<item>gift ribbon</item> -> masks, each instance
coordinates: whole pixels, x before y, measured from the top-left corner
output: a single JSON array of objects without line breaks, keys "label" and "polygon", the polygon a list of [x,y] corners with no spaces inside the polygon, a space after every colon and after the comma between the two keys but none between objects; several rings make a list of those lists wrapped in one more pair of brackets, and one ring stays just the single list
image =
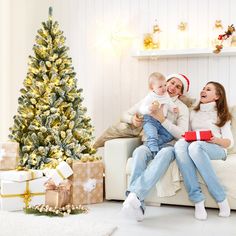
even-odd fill
[{"label": "gift ribbon", "polygon": [[6,155],[5,149],[1,148],[0,151],[0,160],[2,160],[4,155]]},{"label": "gift ribbon", "polygon": [[7,151],[3,148],[0,148],[0,160],[2,160],[6,158],[14,158],[18,159],[18,154],[15,152],[5,152]]},{"label": "gift ribbon", "polygon": [[35,179],[37,177],[36,174],[33,170],[28,169],[24,167],[19,167],[15,170],[20,171],[24,171],[28,172],[29,178],[29,180]]},{"label": "gift ribbon", "polygon": [[57,167],[56,170],[59,176],[64,180],[66,179],[64,175],[62,173]]},{"label": "gift ribbon", "polygon": [[55,184],[52,180],[47,181],[44,185],[47,191],[48,190],[59,190],[66,191],[70,191],[71,185],[71,181],[67,179],[67,180],[59,184],[58,186],[56,185]]},{"label": "gift ribbon", "polygon": [[196,133],[196,140],[199,141],[201,140],[200,133],[200,131],[195,131]]},{"label": "gift ribbon", "polygon": [[29,189],[29,181],[26,181],[26,189],[24,193],[22,194],[2,194],[0,195],[2,198],[6,198],[19,197],[23,198],[23,200],[25,204],[25,205],[27,208],[29,204],[32,198],[32,197],[37,196],[41,196],[46,194],[44,193],[31,193]]}]

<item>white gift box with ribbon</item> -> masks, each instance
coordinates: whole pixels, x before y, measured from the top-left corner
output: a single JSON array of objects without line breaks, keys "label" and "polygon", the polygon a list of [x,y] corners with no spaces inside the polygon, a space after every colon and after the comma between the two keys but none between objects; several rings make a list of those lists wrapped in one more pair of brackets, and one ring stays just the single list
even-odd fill
[{"label": "white gift box with ribbon", "polygon": [[24,171],[10,170],[12,171],[8,171],[2,172],[0,176],[1,180],[5,180],[21,182],[28,180],[36,179],[39,178],[43,177],[43,171],[41,170],[30,170]]},{"label": "white gift box with ribbon", "polygon": [[12,211],[23,210],[23,208],[29,205],[33,205],[31,206],[43,204],[45,203],[45,189],[44,185],[47,180],[48,182],[48,177],[43,177],[36,179],[32,180],[23,182],[19,182],[3,180],[1,182],[1,199],[0,197],[1,205],[1,209],[3,210]]},{"label": "white gift box with ribbon", "polygon": [[49,176],[53,181],[56,185],[58,185],[64,180],[71,176],[73,174],[73,170],[72,169],[66,162],[63,161],[56,167],[57,168],[50,171]]}]

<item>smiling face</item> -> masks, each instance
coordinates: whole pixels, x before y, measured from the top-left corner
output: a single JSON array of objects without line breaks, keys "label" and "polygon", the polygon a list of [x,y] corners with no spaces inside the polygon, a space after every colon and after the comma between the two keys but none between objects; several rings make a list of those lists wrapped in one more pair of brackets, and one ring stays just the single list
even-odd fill
[{"label": "smiling face", "polygon": [[183,84],[178,78],[174,78],[174,77],[170,79],[167,82],[167,92],[168,92],[170,97],[174,97],[178,95],[182,95],[183,91]]},{"label": "smiling face", "polygon": [[200,93],[200,102],[205,104],[208,103],[217,101],[219,99],[219,95],[217,93],[216,88],[213,83],[208,83],[203,89]]},{"label": "smiling face", "polygon": [[166,87],[166,81],[164,80],[156,80],[151,86],[151,88],[156,94],[161,96],[165,94],[167,90]]}]

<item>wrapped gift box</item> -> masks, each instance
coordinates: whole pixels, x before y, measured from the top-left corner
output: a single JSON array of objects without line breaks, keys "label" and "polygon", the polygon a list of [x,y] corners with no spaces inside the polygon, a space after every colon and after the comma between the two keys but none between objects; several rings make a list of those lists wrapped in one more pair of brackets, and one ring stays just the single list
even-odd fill
[{"label": "wrapped gift box", "polygon": [[0,178],[3,180],[13,181],[22,182],[27,180],[31,180],[43,177],[43,171],[41,170],[34,170],[20,171],[12,170],[10,171],[6,171],[1,173],[1,177]]},{"label": "wrapped gift box", "polygon": [[101,161],[85,162],[77,161],[73,161],[72,167],[73,171],[72,182],[72,204],[78,205],[81,204],[85,204],[98,203],[103,201],[103,162]]},{"label": "wrapped gift box", "polygon": [[50,206],[53,207],[57,207],[59,208],[65,206],[70,203],[71,199],[71,181],[67,180],[64,181],[57,186],[55,185],[53,181],[49,180],[45,185],[46,189],[45,200],[45,204]]},{"label": "wrapped gift box", "polygon": [[0,170],[7,170],[14,169],[16,168],[18,164],[19,152],[19,144],[16,142],[0,142]]},{"label": "wrapped gift box", "polygon": [[190,142],[193,141],[209,141],[213,136],[212,137],[212,132],[209,130],[205,131],[192,131],[184,132],[186,133],[182,136],[186,139],[185,140]]},{"label": "wrapped gift box", "polygon": [[63,161],[55,168],[57,169],[52,169],[49,174],[49,176],[57,186],[58,185],[64,180],[69,177],[73,174],[73,170],[71,168],[65,161]]},{"label": "wrapped gift box", "polygon": [[3,180],[1,182],[1,208],[2,210],[13,211],[21,210],[28,205],[32,205],[44,204],[45,202],[45,189],[44,185],[47,180],[48,182],[48,177],[43,177],[37,179],[23,182],[19,182]]}]

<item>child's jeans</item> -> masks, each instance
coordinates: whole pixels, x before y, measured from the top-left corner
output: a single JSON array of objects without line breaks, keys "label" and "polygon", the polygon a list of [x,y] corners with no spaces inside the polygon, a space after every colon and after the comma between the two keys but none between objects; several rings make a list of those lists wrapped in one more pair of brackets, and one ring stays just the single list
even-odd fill
[{"label": "child's jeans", "polygon": [[149,115],[144,115],[144,120],[143,127],[145,134],[147,137],[147,139],[146,144],[151,151],[152,152],[156,153],[160,150],[160,146],[171,141],[174,137],[162,126],[160,122]]}]

